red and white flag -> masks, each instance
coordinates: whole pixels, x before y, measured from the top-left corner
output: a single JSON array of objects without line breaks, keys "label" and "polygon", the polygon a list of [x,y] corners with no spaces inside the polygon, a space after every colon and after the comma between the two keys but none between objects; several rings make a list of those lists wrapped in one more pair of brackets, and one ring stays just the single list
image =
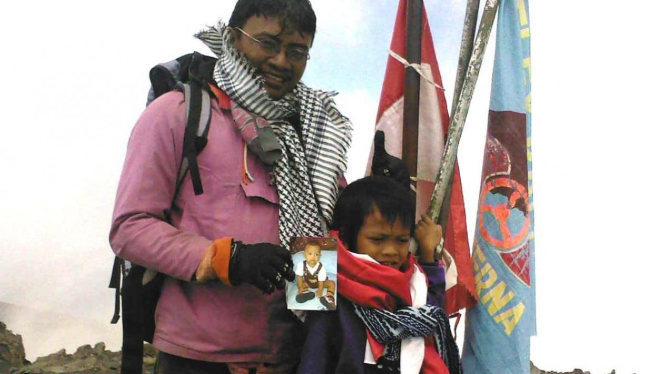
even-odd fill
[{"label": "red and white flag", "polygon": [[[423,5],[422,38],[422,62],[420,66],[421,79],[420,92],[417,186],[417,217],[426,212],[429,204],[445,143],[445,138],[449,125],[449,115],[427,16]],[[400,0],[391,46],[391,55],[388,60],[377,117],[376,130],[383,130],[385,134],[385,146],[387,153],[402,159],[402,137],[403,117],[406,44],[406,0]],[[474,304],[476,299],[473,275],[471,265],[466,219],[459,169],[456,163],[454,171],[450,210],[447,226],[444,247],[453,257],[457,272],[456,283],[446,291],[446,312],[452,313]],[[373,153],[372,148],[367,169],[369,171]]]}]

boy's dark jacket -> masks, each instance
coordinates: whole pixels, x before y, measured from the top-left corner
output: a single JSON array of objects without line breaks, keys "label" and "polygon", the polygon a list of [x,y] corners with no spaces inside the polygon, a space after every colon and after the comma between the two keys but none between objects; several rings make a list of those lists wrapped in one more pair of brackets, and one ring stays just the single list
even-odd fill
[{"label": "boy's dark jacket", "polygon": [[[365,325],[355,313],[353,304],[347,299],[340,295],[338,301],[336,312],[309,312],[305,320],[306,334],[306,339],[303,349],[298,374],[316,373],[327,374],[370,374],[385,372],[378,369],[377,365],[365,365],[364,361],[367,338]],[[436,266],[421,265],[431,284],[445,284],[445,272]],[[436,292],[428,292],[428,304],[437,304],[441,302],[440,295]]]}]

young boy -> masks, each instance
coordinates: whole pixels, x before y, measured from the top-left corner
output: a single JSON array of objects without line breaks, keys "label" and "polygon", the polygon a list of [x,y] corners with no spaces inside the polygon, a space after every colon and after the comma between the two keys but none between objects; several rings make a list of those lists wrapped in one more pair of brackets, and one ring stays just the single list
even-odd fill
[{"label": "young boy", "polygon": [[[338,199],[334,210],[331,237],[338,236],[338,301],[336,313],[308,313],[306,320],[307,336],[297,373],[339,373],[358,374],[400,372],[404,374],[460,374],[459,355],[445,312],[442,308],[445,288],[445,270],[433,257],[442,235],[441,227],[424,215],[415,226],[415,209],[407,188],[388,178],[374,176],[361,179],[348,185]],[[414,235],[418,242],[420,253],[419,263],[409,251],[409,241]]]},{"label": "young boy", "polygon": [[[307,302],[316,296],[325,307],[329,310],[334,310],[336,306],[334,297],[335,293],[335,282],[328,278],[324,265],[320,262],[321,254],[321,248],[319,243],[314,240],[310,240],[305,246],[304,252],[305,260],[301,263],[296,264],[295,272],[299,291],[295,301],[302,303]],[[327,291],[326,296],[323,296],[324,287]],[[315,292],[309,291],[315,288]]]}]

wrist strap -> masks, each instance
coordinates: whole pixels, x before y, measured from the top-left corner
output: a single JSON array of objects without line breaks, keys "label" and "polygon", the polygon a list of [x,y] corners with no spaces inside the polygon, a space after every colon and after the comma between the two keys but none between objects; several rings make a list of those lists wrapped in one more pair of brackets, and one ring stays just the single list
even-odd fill
[{"label": "wrist strap", "polygon": [[239,249],[242,245],[242,241],[237,241],[233,240],[231,246],[231,261],[232,263],[238,253]]},{"label": "wrist strap", "polygon": [[232,275],[233,269],[237,270],[237,263],[239,258],[239,254],[243,245],[242,241],[237,241],[233,240],[231,244],[229,266],[229,272],[228,274],[229,284],[235,286],[239,285],[241,282],[237,278],[237,274]]},{"label": "wrist strap", "polygon": [[435,247],[434,253],[434,257],[435,261],[442,259],[443,255],[443,247],[444,241],[443,236],[440,240],[439,244]]}]

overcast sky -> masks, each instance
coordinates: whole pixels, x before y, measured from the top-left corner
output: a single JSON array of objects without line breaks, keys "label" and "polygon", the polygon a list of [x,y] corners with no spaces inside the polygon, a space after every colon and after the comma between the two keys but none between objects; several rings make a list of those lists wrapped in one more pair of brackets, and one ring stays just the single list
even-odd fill
[{"label": "overcast sky", "polygon": [[[533,129],[532,133],[538,309],[538,336],[532,340],[532,361],[542,369],[564,371],[578,367],[595,373],[662,373],[660,338],[665,334],[660,299],[665,245],[657,238],[663,227],[662,171],[664,76],[661,65],[663,5],[643,2],[615,4],[597,0],[531,1]],[[0,70],[3,74],[0,107],[0,301],[106,324],[113,311],[113,292],[106,288],[113,257],[108,242],[112,206],[129,134],[145,104],[150,66],[195,50],[210,53],[191,35],[221,18],[227,21],[235,1],[154,1],[23,1],[4,2],[0,16]],[[304,81],[311,86],[339,91],[338,106],[354,123],[356,130],[347,176],[351,181],[362,176],[370,144],[398,0],[311,0],[318,17],[318,30]],[[470,233],[473,232],[487,119],[493,50],[490,44],[462,139],[459,155]],[[452,100],[464,5],[462,0],[425,0],[448,100]],[[71,326],[69,341],[25,341],[29,360],[67,345],[67,350],[104,340],[113,349],[119,349],[120,327],[79,332]],[[10,330],[32,337],[20,315],[11,317]],[[56,330],[58,318],[46,326]]]}]

